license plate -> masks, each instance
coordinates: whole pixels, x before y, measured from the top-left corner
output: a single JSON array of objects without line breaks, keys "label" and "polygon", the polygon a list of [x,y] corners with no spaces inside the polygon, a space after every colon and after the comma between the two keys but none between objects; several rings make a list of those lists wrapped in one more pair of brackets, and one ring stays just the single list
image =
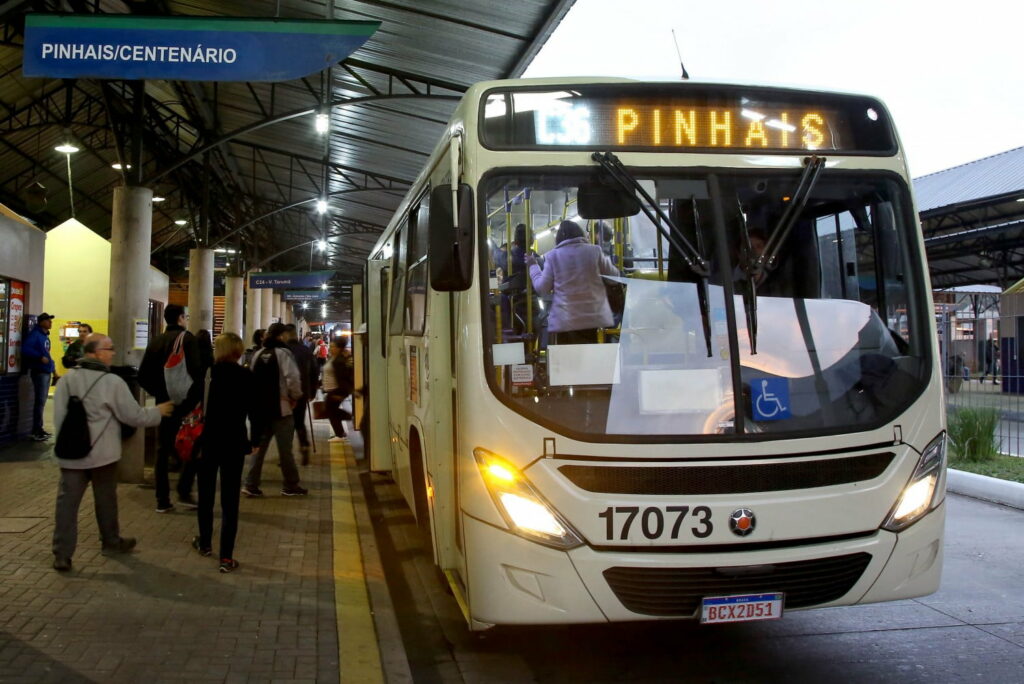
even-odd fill
[{"label": "license plate", "polygon": [[784,593],[776,593],[707,597],[703,599],[700,623],[705,624],[711,624],[778,619],[782,616]]}]

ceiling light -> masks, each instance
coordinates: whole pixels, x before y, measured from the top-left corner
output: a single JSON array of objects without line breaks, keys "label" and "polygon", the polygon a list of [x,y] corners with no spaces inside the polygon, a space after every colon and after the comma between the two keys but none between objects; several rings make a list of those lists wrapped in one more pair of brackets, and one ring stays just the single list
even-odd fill
[{"label": "ceiling light", "polygon": [[315,120],[315,129],[317,133],[324,134],[328,132],[329,128],[329,118],[327,114],[321,112],[316,115]]},{"label": "ceiling light", "polygon": [[304,310],[307,309],[308,309],[308,304],[307,302],[303,302],[302,307]]},{"label": "ceiling light", "polygon": [[327,209],[327,202],[324,198],[317,201],[316,206],[318,213],[322,214],[326,213]]},{"label": "ceiling light", "polygon": [[132,168],[131,164],[127,164],[127,165],[123,167],[121,163],[119,162],[115,162],[111,164],[112,168],[119,171],[125,168],[129,170]]},{"label": "ceiling light", "polygon": [[328,246],[327,242],[325,240],[321,239],[316,242],[316,243],[317,248],[322,252],[326,250]]},{"label": "ceiling light", "polygon": [[178,219],[174,221],[175,224],[179,226],[183,226],[187,224],[188,222],[187,220],[183,219]]},{"label": "ceiling light", "polygon": [[322,291],[323,290],[327,290],[328,286],[327,287],[327,283],[323,283],[321,286]]},{"label": "ceiling light", "polygon": [[69,141],[61,144],[55,147],[55,151],[66,154],[70,154],[77,153],[80,149]]},{"label": "ceiling light", "polygon": [[161,196],[155,196],[152,198],[152,202],[157,203],[165,201],[165,198]]}]

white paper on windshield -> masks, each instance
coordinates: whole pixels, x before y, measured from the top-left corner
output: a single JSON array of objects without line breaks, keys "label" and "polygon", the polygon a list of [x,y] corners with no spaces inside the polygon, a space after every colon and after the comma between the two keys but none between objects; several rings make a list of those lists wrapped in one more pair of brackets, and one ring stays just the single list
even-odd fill
[{"label": "white paper on windshield", "polygon": [[719,408],[723,399],[721,384],[721,375],[718,369],[674,369],[670,370],[644,370],[640,372],[640,413],[647,414],[696,412],[706,412]]},{"label": "white paper on windshield", "polygon": [[548,346],[550,385],[555,386],[578,385],[596,385],[617,384],[619,380],[619,343],[605,343],[603,344],[557,344]]},{"label": "white paper on windshield", "polygon": [[492,345],[492,353],[494,365],[502,365],[525,364],[525,352],[523,342],[512,342]]}]

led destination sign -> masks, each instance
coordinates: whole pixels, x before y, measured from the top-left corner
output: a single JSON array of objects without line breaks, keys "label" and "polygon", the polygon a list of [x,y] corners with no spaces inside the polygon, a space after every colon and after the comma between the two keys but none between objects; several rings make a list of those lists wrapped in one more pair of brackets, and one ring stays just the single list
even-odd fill
[{"label": "led destination sign", "polygon": [[671,151],[682,149],[729,152],[738,151],[781,152],[828,151],[893,152],[895,146],[881,106],[870,98],[772,90],[756,99],[704,86],[693,95],[672,97],[659,92],[619,94],[607,86],[600,93],[587,91],[509,92],[494,93],[488,98],[484,112],[483,138],[494,147],[573,147],[653,149]]}]

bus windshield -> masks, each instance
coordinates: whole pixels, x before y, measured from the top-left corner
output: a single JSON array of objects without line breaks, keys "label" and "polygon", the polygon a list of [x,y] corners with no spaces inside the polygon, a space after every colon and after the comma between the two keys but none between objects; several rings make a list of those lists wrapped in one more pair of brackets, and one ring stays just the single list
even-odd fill
[{"label": "bus windshield", "polygon": [[580,186],[593,190],[594,168],[537,173],[494,171],[482,181],[480,195],[486,215],[484,314],[485,361],[489,384],[501,400],[530,419],[578,439],[628,441],[812,435],[873,428],[898,415],[923,389],[930,369],[924,289],[909,194],[902,180],[884,172],[826,170],[800,198],[801,170],[629,170],[638,184],[661,210],[587,220],[577,215]]}]

